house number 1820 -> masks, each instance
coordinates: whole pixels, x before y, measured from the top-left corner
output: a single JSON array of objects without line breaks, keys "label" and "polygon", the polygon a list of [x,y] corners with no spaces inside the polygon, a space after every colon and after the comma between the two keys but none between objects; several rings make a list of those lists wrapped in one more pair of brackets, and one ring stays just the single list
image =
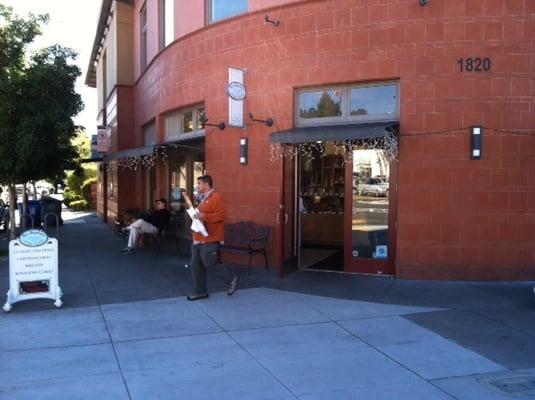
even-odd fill
[{"label": "house number 1820", "polygon": [[457,61],[459,65],[460,72],[486,72],[490,70],[491,66],[491,59],[487,57],[483,58],[477,57],[475,58],[462,58]]}]

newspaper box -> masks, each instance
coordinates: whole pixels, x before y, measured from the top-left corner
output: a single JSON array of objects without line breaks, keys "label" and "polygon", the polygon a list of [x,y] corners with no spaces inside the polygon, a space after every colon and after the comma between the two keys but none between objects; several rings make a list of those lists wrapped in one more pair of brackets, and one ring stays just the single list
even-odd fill
[{"label": "newspaper box", "polygon": [[54,238],[49,238],[43,230],[32,229],[26,231],[17,239],[10,241],[9,246],[9,270],[10,288],[7,294],[7,300],[3,308],[8,313],[11,309],[13,304],[20,301],[45,298],[55,300],[55,307],[61,307],[62,303],[61,299],[62,293],[58,280],[58,241]]}]

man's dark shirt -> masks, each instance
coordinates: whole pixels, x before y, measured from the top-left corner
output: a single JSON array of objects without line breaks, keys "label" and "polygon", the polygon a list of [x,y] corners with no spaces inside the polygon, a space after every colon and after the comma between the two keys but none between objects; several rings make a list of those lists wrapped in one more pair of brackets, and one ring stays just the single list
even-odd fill
[{"label": "man's dark shirt", "polygon": [[169,222],[170,220],[170,214],[168,210],[166,209],[159,209],[161,210],[156,210],[147,218],[147,222],[151,223],[153,225],[160,230],[160,229],[164,228]]}]

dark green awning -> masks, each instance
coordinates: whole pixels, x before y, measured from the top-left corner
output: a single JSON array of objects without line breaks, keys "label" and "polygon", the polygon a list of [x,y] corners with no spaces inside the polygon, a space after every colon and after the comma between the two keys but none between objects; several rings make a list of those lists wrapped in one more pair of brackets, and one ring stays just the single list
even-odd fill
[{"label": "dark green awning", "polygon": [[272,143],[288,144],[314,142],[319,141],[339,141],[378,138],[382,137],[396,129],[398,121],[384,121],[382,122],[365,123],[342,125],[316,126],[304,127],[298,127],[287,130],[272,133],[270,139]]},{"label": "dark green awning", "polygon": [[154,152],[156,145],[147,146],[118,151],[105,156],[104,157],[104,161],[107,162],[119,159],[135,157],[138,157],[151,154]]}]

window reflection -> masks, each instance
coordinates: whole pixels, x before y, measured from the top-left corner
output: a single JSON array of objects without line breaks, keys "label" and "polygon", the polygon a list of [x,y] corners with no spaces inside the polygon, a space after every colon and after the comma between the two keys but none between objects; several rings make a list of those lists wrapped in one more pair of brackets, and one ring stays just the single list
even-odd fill
[{"label": "window reflection", "polygon": [[388,256],[388,225],[389,203],[389,177],[390,169],[385,150],[379,149],[355,149],[353,153],[353,180],[352,213],[352,257],[372,258],[386,260]]},{"label": "window reflection", "polygon": [[299,96],[300,118],[314,118],[337,117],[342,115],[342,89],[333,89],[329,90],[310,92],[301,92]]},{"label": "window reflection", "polygon": [[240,13],[246,12],[248,8],[248,0],[211,0],[211,6],[210,10],[211,12],[211,16],[210,21],[216,21],[222,19],[227,18]]},{"label": "window reflection", "polygon": [[387,85],[385,86],[363,87],[351,89],[350,100],[350,115],[353,116],[376,115],[382,115],[386,114],[395,117],[397,113],[397,86],[393,85]]},{"label": "window reflection", "polygon": [[193,131],[194,130],[193,119],[193,113],[192,111],[188,111],[183,114],[183,133],[188,133]]}]

